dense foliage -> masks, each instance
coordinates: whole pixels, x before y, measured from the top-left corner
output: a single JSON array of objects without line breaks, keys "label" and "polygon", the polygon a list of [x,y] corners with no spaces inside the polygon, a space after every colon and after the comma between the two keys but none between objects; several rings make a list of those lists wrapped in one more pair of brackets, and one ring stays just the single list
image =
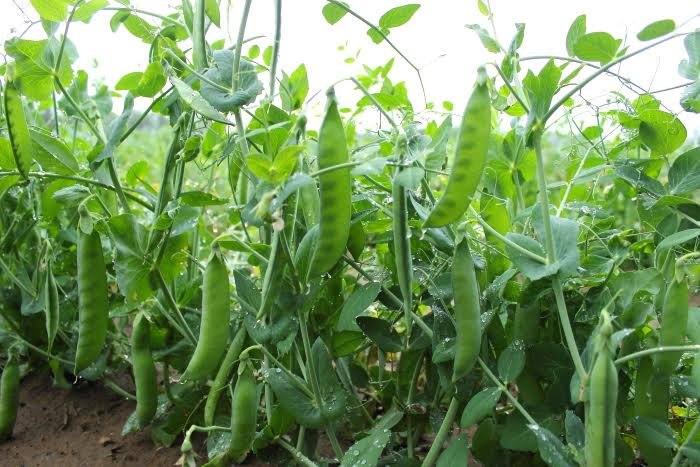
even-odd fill
[{"label": "dense foliage", "polygon": [[[392,75],[393,60],[409,60],[388,35],[421,11],[417,3],[391,8],[375,24],[362,16],[361,7],[329,0],[320,12],[328,22],[363,21],[373,42],[397,55],[388,63],[329,86],[326,94],[310,95],[306,67],[278,71],[282,1],[275,0],[274,38],[246,39],[246,22],[256,9],[250,0],[236,2],[238,42],[207,41],[226,13],[217,0],[185,0],[167,16],[132,8],[127,0],[31,0],[47,39],[10,38],[6,42],[0,125],[0,346],[3,371],[0,389],[0,439],[10,438],[17,411],[20,376],[30,371],[51,371],[55,384],[69,389],[74,378],[100,382],[138,403],[123,431],[149,430],[155,444],[181,443],[183,465],[222,465],[254,459],[285,465],[466,465],[470,457],[485,465],[695,465],[700,462],[700,309],[690,306],[700,278],[700,147],[694,147],[683,122],[697,124],[700,110],[700,31],[667,19],[653,22],[628,43],[606,32],[588,32],[584,15],[574,20],[565,39],[568,57],[521,57],[525,26],[505,46],[489,31],[490,5],[479,0],[484,26],[470,25],[495,60],[474,71],[474,89],[455,89],[455,99],[469,98],[463,115],[435,111],[432,102],[411,103],[405,83]],[[73,69],[78,49],[69,39],[71,22],[89,22],[96,15],[111,15],[112,30],[124,29],[149,45],[149,66],[121,77],[114,90],[92,84],[86,71]],[[640,86],[649,76],[622,76],[617,64],[669,41],[688,52],[678,71],[683,78],[682,115],[674,114],[655,92]],[[588,100],[583,88],[600,76],[615,76],[627,90]],[[321,120],[305,115],[313,101],[327,101]],[[123,373],[133,374],[135,394],[114,382]],[[355,103],[336,97],[334,86],[353,90]],[[360,116],[378,115],[377,128],[361,127]],[[168,128],[144,129],[157,113]],[[196,430],[207,434],[201,450],[191,438]],[[135,99],[148,104],[144,112],[135,111]]]}]

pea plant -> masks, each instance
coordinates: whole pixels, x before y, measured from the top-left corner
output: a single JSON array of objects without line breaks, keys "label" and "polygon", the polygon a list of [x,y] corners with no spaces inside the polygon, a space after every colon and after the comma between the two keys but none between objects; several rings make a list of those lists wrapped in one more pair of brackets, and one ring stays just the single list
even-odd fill
[{"label": "pea plant", "polygon": [[[181,465],[223,465],[257,461],[283,465],[431,465],[671,466],[700,464],[700,311],[695,293],[700,277],[700,147],[695,147],[683,121],[697,125],[700,108],[700,30],[663,18],[624,41],[607,32],[588,32],[585,15],[574,20],[565,39],[567,56],[522,56],[526,25],[518,24],[507,47],[496,40],[489,1],[477,1],[484,25],[469,25],[494,59],[473,71],[474,89],[455,89],[455,98],[468,100],[464,113],[452,116],[450,102],[441,111],[423,95],[420,104],[410,100],[405,81],[396,81],[393,62],[406,61],[423,90],[422,74],[389,35],[421,13],[419,4],[396,5],[374,22],[363,15],[361,5],[328,0],[318,13],[331,24],[352,20],[364,24],[372,41],[395,58],[311,93],[305,65],[281,71],[283,1],[275,0],[270,37],[248,37],[245,25],[258,6],[247,0],[230,5],[214,0],[185,0],[166,15],[131,7],[128,0],[31,0],[46,38],[32,41],[22,35],[5,40],[0,128],[0,346],[3,368],[0,390],[0,440],[9,440],[18,412],[20,377],[30,371],[50,372],[55,384],[69,389],[78,379],[99,382],[136,403],[122,434],[148,429],[155,445],[181,445]],[[109,14],[111,28],[128,32],[148,45],[148,66],[121,76],[113,90],[74,68],[78,50],[70,39],[70,26]],[[648,89],[648,76],[626,76],[622,64],[667,42],[688,52],[679,66],[682,114],[661,99],[668,89]],[[589,97],[586,86],[597,80],[613,84],[604,97]],[[213,40],[225,23],[236,41]],[[148,133],[144,125],[155,118],[168,130]],[[378,117],[374,128],[359,124],[367,116]],[[134,379],[129,388],[118,377],[127,373]]]}]

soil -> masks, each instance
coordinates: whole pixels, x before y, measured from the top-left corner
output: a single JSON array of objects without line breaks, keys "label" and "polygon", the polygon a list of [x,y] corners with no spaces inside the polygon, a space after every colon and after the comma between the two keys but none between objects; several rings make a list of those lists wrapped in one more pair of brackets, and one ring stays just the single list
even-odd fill
[{"label": "soil", "polygon": [[22,380],[19,412],[13,435],[13,439],[0,445],[0,467],[32,467],[36,466],[67,467],[99,467],[103,466],[150,467],[173,466],[180,457],[179,443],[170,448],[158,448],[152,443],[148,430],[122,437],[121,432],[123,424],[134,409],[136,403],[124,399],[99,383],[80,382],[68,390],[53,387],[49,375],[36,373],[29,375]]}]

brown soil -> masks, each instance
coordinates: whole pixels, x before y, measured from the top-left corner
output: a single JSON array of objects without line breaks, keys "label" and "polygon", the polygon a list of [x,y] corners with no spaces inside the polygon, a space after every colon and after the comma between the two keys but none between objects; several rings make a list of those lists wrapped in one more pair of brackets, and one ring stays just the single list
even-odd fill
[{"label": "brown soil", "polygon": [[107,466],[150,467],[173,466],[180,457],[179,445],[169,448],[155,448],[147,431],[121,437],[122,425],[134,409],[134,402],[128,401],[98,383],[80,383],[68,391],[52,387],[50,377],[45,374],[31,374],[22,380],[20,406],[13,439],[0,445],[0,467],[32,467],[36,466],[67,467],[96,467]]}]

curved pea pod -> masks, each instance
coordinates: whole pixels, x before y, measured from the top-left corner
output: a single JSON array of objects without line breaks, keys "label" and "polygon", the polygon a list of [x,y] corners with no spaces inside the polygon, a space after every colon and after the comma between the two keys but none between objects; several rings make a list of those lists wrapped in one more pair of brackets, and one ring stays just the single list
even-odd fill
[{"label": "curved pea pod", "polygon": [[13,81],[7,81],[4,91],[4,109],[13,156],[18,170],[23,177],[27,178],[32,161],[32,144],[30,135],[20,94]]},{"label": "curved pea pod", "polygon": [[58,330],[60,317],[58,288],[53,273],[51,260],[49,261],[46,275],[45,288],[45,316],[47,339],[47,353],[50,353]]},{"label": "curved pea pod", "polygon": [[246,456],[251,447],[255,437],[256,432],[257,412],[258,403],[256,382],[254,374],[249,362],[243,360],[241,363],[242,369],[240,370],[233,394],[231,412],[231,440],[227,452],[227,457],[234,462],[241,462]]},{"label": "curved pea pod", "polygon": [[456,337],[455,356],[452,380],[456,381],[469,373],[475,364],[481,345],[481,324],[479,291],[473,262],[466,238],[456,245],[454,255],[452,267],[452,280],[456,328]]},{"label": "curved pea pod", "polygon": [[74,374],[78,374],[93,363],[99,355],[105,343],[109,321],[108,312],[108,301],[106,269],[100,237],[95,229],[88,235],[78,228],[77,266],[78,272],[79,334],[75,362]]},{"label": "curved pea pod", "polygon": [[459,132],[456,149],[447,185],[443,194],[424,223],[424,227],[440,227],[452,223],[461,217],[467,209],[480,181],[485,165],[491,128],[491,110],[489,93],[485,77],[485,73],[481,67],[479,73],[479,80],[467,104]]},{"label": "curved pea pod", "polygon": [[604,312],[604,321],[599,338],[598,347],[589,378],[589,389],[586,422],[586,435],[585,450],[587,465],[605,467],[611,467],[615,465],[616,422],[615,418],[618,392],[618,376],[609,347],[609,338],[612,332],[612,326],[606,312]]},{"label": "curved pea pod", "polygon": [[2,376],[0,378],[0,441],[4,441],[10,438],[15,424],[19,402],[20,379],[19,364],[16,357],[12,354],[10,354],[3,370]]},{"label": "curved pea pod", "polygon": [[237,359],[238,359],[247,335],[245,327],[241,326],[231,343],[223,360],[218,370],[213,383],[211,386],[205,403],[204,416],[205,425],[210,426],[214,424],[215,416],[221,394],[225,389],[228,382],[231,376],[231,372]]},{"label": "curved pea pod", "polygon": [[204,273],[202,292],[202,316],[198,341],[194,352],[182,377],[183,380],[205,380],[216,370],[225,351],[229,333],[230,295],[230,287],[227,267],[216,243]]},{"label": "curved pea pod", "polygon": [[[318,247],[312,261],[311,274],[315,276],[328,272],[338,261],[346,251],[350,228],[352,200],[351,202],[352,183],[350,169],[346,167],[325,172],[319,176],[320,182],[320,203],[319,240]],[[325,170],[337,165],[347,163],[349,159],[345,133],[332,88],[327,92],[328,102],[326,113],[319,132],[319,145],[318,166],[319,170]]]},{"label": "curved pea pod", "polygon": [[[689,293],[687,281],[683,275],[677,274],[667,286],[664,298],[659,335],[659,346],[675,346],[683,344],[687,328],[689,307]],[[664,352],[655,354],[653,358],[655,379],[663,378],[671,376],[679,362],[682,352]]]},{"label": "curved pea pod", "polygon": [[134,380],[135,381],[137,405],[136,406],[136,416],[138,424],[142,427],[148,424],[156,414],[158,392],[157,385],[157,377],[156,370],[151,351],[150,342],[150,325],[146,317],[140,312],[134,320],[131,338],[131,356]]}]

